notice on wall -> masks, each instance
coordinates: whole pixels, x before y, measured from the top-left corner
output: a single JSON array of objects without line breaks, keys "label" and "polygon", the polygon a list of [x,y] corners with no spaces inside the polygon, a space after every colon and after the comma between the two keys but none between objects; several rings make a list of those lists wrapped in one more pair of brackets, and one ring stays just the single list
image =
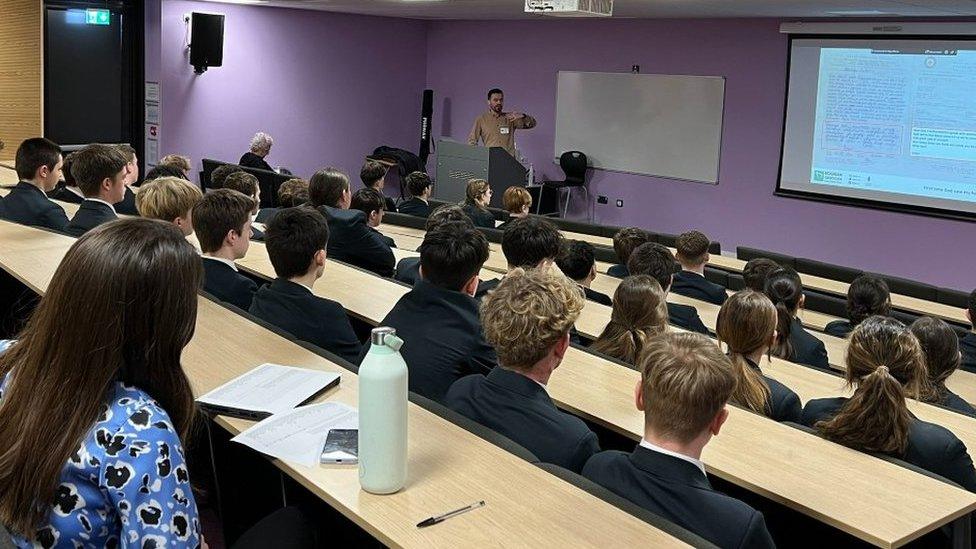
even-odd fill
[{"label": "notice on wall", "polygon": [[147,170],[157,165],[159,160],[159,146],[161,114],[160,111],[160,86],[159,82],[145,81],[145,143],[144,152],[145,156],[144,163]]}]

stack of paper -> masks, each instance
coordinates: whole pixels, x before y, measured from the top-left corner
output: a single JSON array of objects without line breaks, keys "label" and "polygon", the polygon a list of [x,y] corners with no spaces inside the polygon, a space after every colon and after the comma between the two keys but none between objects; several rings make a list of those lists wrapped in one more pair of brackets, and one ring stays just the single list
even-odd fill
[{"label": "stack of paper", "polygon": [[333,429],[358,429],[358,413],[356,409],[341,403],[324,403],[297,408],[288,412],[276,414],[260,422],[232,439],[267,455],[311,467],[317,464],[329,431]]},{"label": "stack of paper", "polygon": [[266,363],[196,399],[204,409],[218,414],[249,419],[262,419],[274,414],[284,412],[292,409],[323,391],[338,384],[340,375],[336,373],[284,366],[275,364]]}]

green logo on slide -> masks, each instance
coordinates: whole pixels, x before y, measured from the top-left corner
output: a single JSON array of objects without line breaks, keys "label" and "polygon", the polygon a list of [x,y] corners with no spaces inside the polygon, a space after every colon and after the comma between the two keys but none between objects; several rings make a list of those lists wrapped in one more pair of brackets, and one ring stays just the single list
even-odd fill
[{"label": "green logo on slide", "polygon": [[820,170],[815,170],[814,173],[814,181],[817,182],[823,182],[825,179],[825,175],[824,171]]}]

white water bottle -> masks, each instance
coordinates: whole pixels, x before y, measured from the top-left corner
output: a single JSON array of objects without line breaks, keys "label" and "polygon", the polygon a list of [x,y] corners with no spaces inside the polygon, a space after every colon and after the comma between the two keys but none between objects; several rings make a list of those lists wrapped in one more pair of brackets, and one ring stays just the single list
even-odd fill
[{"label": "white water bottle", "polygon": [[395,328],[381,327],[372,330],[370,348],[359,369],[359,475],[361,487],[368,492],[378,494],[390,494],[398,491],[405,485],[407,473],[407,426],[408,374],[407,365],[398,351],[404,342],[396,336]]}]

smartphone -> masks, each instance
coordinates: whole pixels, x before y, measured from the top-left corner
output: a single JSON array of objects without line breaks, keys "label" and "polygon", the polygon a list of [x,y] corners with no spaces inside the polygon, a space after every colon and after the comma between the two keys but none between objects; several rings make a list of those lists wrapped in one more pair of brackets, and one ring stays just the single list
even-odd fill
[{"label": "smartphone", "polygon": [[358,463],[358,429],[331,429],[329,432],[320,456],[320,463],[343,464],[353,464]]}]

